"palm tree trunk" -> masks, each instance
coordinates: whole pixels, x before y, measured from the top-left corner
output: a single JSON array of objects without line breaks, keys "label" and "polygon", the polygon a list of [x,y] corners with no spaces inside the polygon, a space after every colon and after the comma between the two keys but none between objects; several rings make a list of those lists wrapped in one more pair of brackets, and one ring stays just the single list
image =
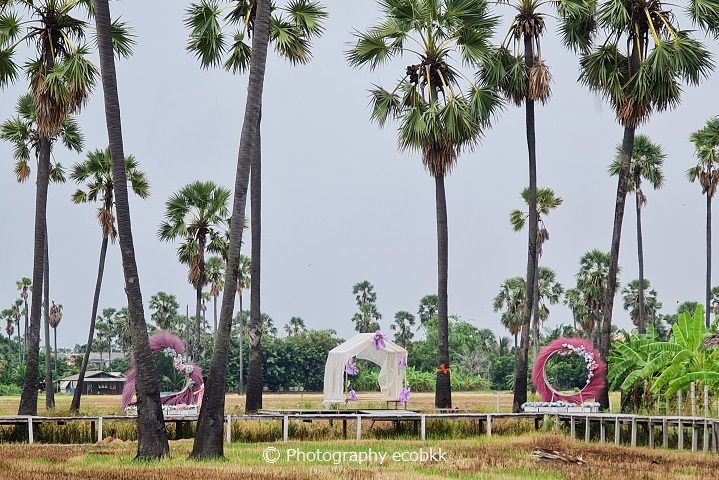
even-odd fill
[{"label": "palm tree trunk", "polygon": [[711,198],[709,191],[706,195],[707,199],[707,206],[706,211],[707,215],[706,222],[706,246],[707,244],[706,253],[706,291],[705,320],[706,328],[709,329],[711,325],[710,318],[711,287]]},{"label": "palm tree trunk", "polygon": [[[29,326],[29,316],[30,310],[28,307],[28,303],[26,298],[23,303],[25,308],[24,317],[25,323],[23,333],[24,333],[23,340],[23,345],[20,346],[21,352],[23,352],[22,358],[25,359],[27,355],[27,346]],[[49,176],[49,170],[48,173]],[[49,183],[49,178],[48,181]]]},{"label": "palm tree trunk", "polygon": [[[529,332],[532,313],[532,305],[534,297],[535,284],[534,280],[538,263],[537,240],[537,214],[529,215],[528,242],[528,254],[526,283],[526,291],[521,332],[521,342],[515,369],[514,395],[513,402],[513,412],[521,412],[521,407],[527,400],[528,355],[529,351]],[[525,100],[525,118],[528,153],[529,175],[529,212],[537,212],[536,146],[534,101],[527,96]],[[534,45],[531,35],[524,35],[524,48],[525,64],[528,70],[534,65]]]},{"label": "palm tree trunk", "polygon": [[240,249],[245,218],[245,211],[253,148],[262,106],[262,97],[269,38],[270,0],[258,0],[256,9],[245,113],[239,151],[234,193],[233,210],[230,226],[230,238],[225,282],[218,333],[195,435],[191,457],[196,458],[211,458],[222,457],[224,452],[223,432],[224,428],[223,420],[225,403],[226,377],[234,300],[240,257]]},{"label": "palm tree trunk", "polygon": [[132,235],[123,146],[120,110],[111,33],[111,20],[108,0],[95,0],[97,41],[99,53],[106,119],[112,162],[112,172],[115,190],[116,207],[120,249],[122,255],[124,279],[130,317],[130,328],[134,353],[133,358],[137,369],[136,394],[138,409],[138,447],[136,459],[156,459],[169,455],[169,447],[160,398],[159,383],[152,354],[149,345]]},{"label": "palm tree trunk", "polygon": [[514,346],[515,350],[517,349],[518,345],[518,335],[515,334],[514,337]]},{"label": "palm tree trunk", "polygon": [[18,411],[18,415],[37,415],[39,346],[44,269],[45,247],[45,228],[51,145],[50,139],[43,137],[40,141],[40,150],[38,160],[35,217],[32,287],[32,296],[29,329],[25,331],[26,341],[26,366],[21,397]]},{"label": "palm tree trunk", "polygon": [[105,262],[108,243],[108,238],[103,236],[100,253],[97,276],[89,325],[87,346],[84,353],[73,398],[71,404],[70,411],[74,413],[79,412],[82,394],[84,386],[84,380],[89,362],[90,353],[95,334],[95,326],[104,272]]},{"label": "palm tree trunk", "polygon": [[44,299],[43,308],[44,328],[45,350],[45,401],[47,410],[54,409],[55,405],[54,394],[54,388],[51,359],[50,338],[49,315],[50,294],[49,293],[49,250],[48,245],[47,222],[45,228],[44,267],[44,276],[43,293]]},{"label": "palm tree trunk", "polygon": [[[629,173],[630,162],[633,151],[635,135],[635,127],[625,127],[622,148],[622,160],[620,168],[615,205],[615,211],[612,240],[610,254],[610,263],[608,273],[606,292],[601,323],[600,348],[600,354],[606,362],[611,346],[611,321],[616,289],[622,225],[624,212]],[[609,409],[609,385],[607,381],[603,390],[597,399],[603,409]]]},{"label": "palm tree trunk", "polygon": [[59,379],[58,372],[58,357],[57,352],[57,326],[53,327],[54,345],[54,350],[55,370],[55,374]]},{"label": "palm tree trunk", "polygon": [[[538,265],[535,263],[534,282],[533,305],[533,336],[535,359],[537,355],[538,357],[540,344],[539,343],[540,320],[539,303],[539,274]],[[536,259],[538,263],[538,255]]]},{"label": "palm tree trunk", "polygon": [[646,333],[646,325],[644,293],[644,269],[643,246],[641,219],[641,205],[639,183],[638,175],[635,179],[635,203],[636,211],[637,233],[638,269],[639,267],[639,288],[638,293],[639,319],[638,332],[642,334]]},{"label": "palm tree trunk", "polygon": [[202,286],[196,286],[196,313],[194,325],[193,342],[192,354],[192,358],[195,363],[199,363],[200,353],[201,329],[201,322],[202,324],[201,315],[202,290]]},{"label": "palm tree trunk", "polygon": [[[17,326],[17,339],[18,347],[20,362],[24,362],[23,349],[23,341],[21,335],[21,324],[19,320],[16,322]],[[25,310],[26,324],[27,322],[27,313],[28,309],[27,300],[25,300]]]},{"label": "palm tree trunk", "polygon": [[239,393],[241,396],[244,392],[244,361],[243,354],[244,332],[243,302],[243,297],[242,292],[240,292],[239,299],[239,336],[240,340],[239,345],[239,389]]},{"label": "palm tree trunk", "polygon": [[216,333],[217,329],[217,295],[213,295],[213,321],[214,325],[213,329],[213,333]]},{"label": "palm tree trunk", "polygon": [[253,151],[250,182],[251,196],[251,269],[250,314],[248,382],[245,409],[246,413],[253,413],[262,408],[262,393],[264,384],[263,377],[261,339],[262,334],[261,311],[261,211],[261,138],[260,127],[261,111],[256,132],[255,144]]},{"label": "palm tree trunk", "polygon": [[[438,311],[437,328],[438,342],[437,375],[435,397],[435,407],[446,409],[452,408],[451,387],[448,338],[448,228],[447,211],[444,176],[435,176],[436,196],[436,209],[438,260]],[[440,367],[444,365],[444,370]]]}]

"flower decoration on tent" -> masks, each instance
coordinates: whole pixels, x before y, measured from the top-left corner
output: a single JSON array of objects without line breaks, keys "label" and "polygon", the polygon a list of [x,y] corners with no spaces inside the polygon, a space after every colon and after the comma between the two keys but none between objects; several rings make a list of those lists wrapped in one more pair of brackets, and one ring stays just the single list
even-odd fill
[{"label": "flower decoration on tent", "polygon": [[348,359],[345,365],[345,371],[348,375],[352,375],[353,376],[358,374],[359,370],[357,366],[352,360],[352,358]]},{"label": "flower decoration on tent", "polygon": [[347,396],[348,400],[353,401],[357,401],[358,399],[357,395],[354,389],[352,389],[347,392]]},{"label": "flower decoration on tent", "polygon": [[386,347],[385,340],[385,335],[379,330],[378,329],[375,333],[373,341],[375,346],[376,350],[379,350]]},{"label": "flower decoration on tent", "polygon": [[[541,402],[548,402],[563,401],[575,404],[581,404],[587,400],[594,399],[601,391],[605,383],[606,363],[601,359],[598,351],[587,340],[574,338],[560,338],[551,342],[541,350],[535,361],[532,371],[532,380],[540,396]],[[548,382],[545,370],[546,364],[553,355],[564,357],[576,355],[583,359],[587,370],[587,380],[585,386],[577,393],[570,395],[564,395],[554,389]]]},{"label": "flower decoration on tent", "polygon": [[402,369],[406,369],[407,367],[407,357],[404,355],[403,355],[398,358],[398,365],[397,363],[398,368]]},{"label": "flower decoration on tent", "polygon": [[408,385],[407,387],[403,387],[400,391],[398,401],[404,404],[408,403],[409,400],[411,395],[411,389]]}]

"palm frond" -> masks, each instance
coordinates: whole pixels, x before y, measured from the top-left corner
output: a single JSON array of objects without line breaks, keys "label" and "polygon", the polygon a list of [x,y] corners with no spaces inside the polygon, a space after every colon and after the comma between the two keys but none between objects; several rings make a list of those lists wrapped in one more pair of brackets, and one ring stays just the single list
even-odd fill
[{"label": "palm frond", "polygon": [[203,0],[199,3],[193,3],[186,11],[185,25],[190,31],[187,48],[199,60],[202,68],[208,68],[220,65],[222,56],[226,48],[226,44],[219,20],[222,11],[216,0]]}]

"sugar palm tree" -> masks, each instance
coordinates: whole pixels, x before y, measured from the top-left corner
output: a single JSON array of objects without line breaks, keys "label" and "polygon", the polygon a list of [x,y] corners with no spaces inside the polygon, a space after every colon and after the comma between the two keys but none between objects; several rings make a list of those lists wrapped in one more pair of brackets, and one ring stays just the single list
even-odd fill
[{"label": "sugar palm tree", "polygon": [[285,326],[284,328],[288,336],[296,335],[307,330],[304,321],[301,317],[297,316],[293,316]]},{"label": "sugar palm tree", "polygon": [[[643,310],[645,325],[653,325],[659,311],[662,307],[662,303],[658,299],[658,295],[656,289],[651,289],[650,280],[644,279],[644,288],[640,289],[640,280],[636,279],[631,281],[622,289],[623,305],[624,310],[628,311],[633,324],[638,327],[641,324],[640,313]],[[642,309],[640,302],[642,290],[647,294],[643,297],[644,305]]]},{"label": "sugar palm tree", "polygon": [[[544,243],[549,240],[549,233],[544,222],[544,217],[563,203],[563,199],[555,195],[554,191],[549,188],[541,188],[536,191],[535,197],[537,226],[536,227],[536,236],[535,246],[538,259],[542,255]],[[533,339],[536,356],[539,351],[539,268],[537,263],[537,267],[534,271],[533,305],[532,310],[534,316],[533,329]],[[530,216],[528,211],[514,210],[510,214],[510,224],[515,231],[521,231],[526,224]],[[522,192],[522,197],[529,207],[531,201],[531,192],[529,188],[525,188]]]},{"label": "sugar palm tree", "polygon": [[[223,420],[225,403],[226,377],[235,293],[240,261],[240,250],[245,219],[245,211],[253,153],[259,143],[258,140],[267,53],[270,35],[271,2],[267,0],[257,0],[252,27],[252,52],[250,63],[246,103],[237,164],[232,215],[229,223],[230,235],[228,247],[226,273],[219,327],[203,401],[203,407],[198,418],[197,429],[191,454],[191,458],[211,458],[222,457],[224,452],[223,431]],[[259,399],[261,403],[262,377],[260,368],[259,375],[252,375],[251,380],[254,404],[258,399],[256,393],[259,389]],[[253,333],[257,334],[256,327]]]},{"label": "sugar palm tree", "polygon": [[[644,290],[644,267],[641,210],[648,200],[641,187],[642,180],[646,181],[656,190],[663,186],[664,177],[661,168],[666,157],[659,145],[654,143],[646,135],[636,135],[634,144],[627,181],[627,192],[635,192],[635,206],[636,210],[639,277],[637,284],[638,290],[638,333],[646,333],[646,324]],[[622,144],[617,146],[615,159],[609,168],[609,174],[618,175],[621,169],[622,155]]]},{"label": "sugar palm tree", "polygon": [[57,304],[53,301],[50,308],[49,317],[49,325],[53,330],[54,336],[55,368],[54,368],[56,377],[58,375],[57,342],[57,328],[62,319],[63,313],[63,304]]},{"label": "sugar palm tree", "polygon": [[436,294],[429,294],[421,298],[418,309],[417,314],[421,326],[426,329],[432,325],[436,325],[438,299]]},{"label": "sugar palm tree", "polygon": [[201,325],[202,289],[207,283],[207,275],[205,263],[205,252],[221,253],[222,249],[223,232],[228,214],[227,204],[230,194],[229,190],[210,181],[205,182],[197,181],[182,188],[166,202],[166,219],[160,226],[157,237],[168,242],[180,239],[184,241],[177,250],[179,260],[183,263],[189,265],[188,281],[196,289],[196,311],[192,355],[193,361],[199,361],[201,344]]},{"label": "sugar palm tree", "polygon": [[395,341],[400,344],[405,349],[414,335],[412,328],[415,324],[415,316],[407,311],[399,311],[395,313],[394,320],[390,327],[395,333]]},{"label": "sugar palm tree", "polygon": [[136,395],[138,407],[138,444],[136,458],[143,460],[160,458],[169,455],[169,448],[160,399],[160,388],[153,358],[149,345],[140,285],[135,256],[131,226],[124,153],[114,53],[113,47],[117,44],[116,38],[117,22],[112,23],[108,0],[94,0],[97,40],[100,61],[106,123],[112,160],[113,178],[116,182],[115,195],[119,242],[122,256],[123,273],[130,317],[130,327],[133,349],[133,358],[139,374],[136,380]]},{"label": "sugar palm tree", "polygon": [[351,319],[355,326],[355,330],[360,333],[374,332],[380,328],[378,323],[382,316],[378,310],[376,305],[377,295],[374,289],[374,285],[366,280],[353,285],[352,293],[355,295],[356,302],[359,312],[355,313]]},{"label": "sugar palm tree", "polygon": [[386,0],[380,2],[383,18],[380,24],[363,33],[356,33],[357,41],[348,53],[348,61],[353,66],[375,68],[407,55],[415,58],[415,64],[402,68],[399,82],[389,90],[377,85],[371,92],[372,119],[382,126],[390,119],[399,122],[398,141],[400,150],[420,152],[423,164],[435,181],[438,247],[438,349],[435,405],[439,408],[452,408],[449,359],[447,290],[448,252],[447,210],[444,179],[455,165],[460,154],[476,146],[502,102],[495,90],[485,87],[461,71],[461,65],[453,64],[453,58],[460,58],[467,64],[476,66],[481,58],[490,51],[489,44],[497,19],[491,16],[486,2],[471,0],[445,0],[429,3],[412,0]]},{"label": "sugar palm tree", "polygon": [[[714,66],[709,52],[689,31],[680,29],[678,25],[679,14],[674,12],[669,5],[660,1],[629,1],[603,0],[593,4],[596,8],[590,14],[577,16],[569,24],[570,30],[578,33],[566,39],[566,43],[582,52],[580,58],[580,79],[590,90],[602,94],[614,110],[618,121],[624,129],[621,166],[619,170],[609,268],[605,296],[600,347],[602,358],[608,358],[611,342],[611,319],[617,284],[618,264],[625,202],[636,130],[639,125],[648,120],[653,112],[662,112],[679,104],[683,85],[696,85],[711,72]],[[686,9],[695,26],[719,36],[719,3],[702,0],[691,0]],[[604,409],[609,407],[608,382],[598,399]]]},{"label": "sugar palm tree", "polygon": [[572,311],[575,319],[586,333],[588,338],[592,339],[595,346],[598,344],[599,338],[604,321],[606,321],[604,304],[606,300],[605,296],[608,272],[610,265],[610,256],[606,253],[595,249],[585,253],[581,258],[579,269],[576,275],[576,287],[568,291],[566,295],[566,302]]},{"label": "sugar palm tree", "polygon": [[14,322],[17,326],[18,332],[17,337],[18,345],[18,349],[20,353],[20,361],[23,362],[23,357],[22,353],[23,349],[23,346],[20,335],[20,320],[22,316],[24,310],[26,319],[27,319],[27,305],[23,306],[24,299],[20,298],[21,299],[16,299],[14,303],[11,308],[11,315]]},{"label": "sugar palm tree", "polygon": [[[15,319],[18,329],[18,344],[21,354],[21,361],[24,359],[23,352],[27,347],[27,334],[29,323],[29,317],[28,298],[31,291],[32,283],[32,279],[23,276],[16,284],[17,289],[20,293],[21,304],[23,304],[23,311],[25,323],[23,332],[25,332],[24,345],[20,345],[20,327],[19,316]],[[18,308],[18,314],[21,312]]]},{"label": "sugar palm tree", "polygon": [[218,310],[217,309],[217,299],[224,287],[224,270],[225,262],[221,257],[213,256],[206,261],[207,277],[208,284],[210,288],[209,293],[213,301],[213,333],[217,331]]},{"label": "sugar palm tree", "polygon": [[150,298],[149,307],[151,311],[151,319],[160,329],[167,330],[171,330],[178,312],[179,306],[175,296],[162,291],[158,292]]},{"label": "sugar palm tree", "polygon": [[[499,0],[500,4],[508,4],[513,10],[514,16],[502,45],[484,58],[480,75],[489,83],[497,86],[504,95],[518,106],[525,105],[525,124],[528,153],[528,173],[529,185],[527,199],[530,213],[537,211],[538,196],[535,121],[535,102],[547,103],[551,94],[551,73],[542,55],[541,41],[545,28],[545,17],[550,14],[542,11],[551,5],[556,10],[560,23],[559,28],[566,43],[572,33],[566,26],[576,17],[590,11],[591,0],[553,0],[548,2],[539,0]],[[529,216],[528,238],[528,251],[526,300],[524,304],[522,335],[522,347],[518,352],[518,360],[516,365],[513,410],[518,412],[527,399],[525,386],[528,366],[529,331],[532,312],[536,309],[537,271],[539,267],[538,228],[538,219],[533,215]]]},{"label": "sugar palm tree", "polygon": [[526,288],[525,279],[521,277],[512,277],[505,280],[500,286],[500,291],[493,300],[493,308],[495,312],[503,311],[500,320],[502,324],[514,338],[514,344],[515,350],[518,346],[518,336],[521,330],[522,325]]},{"label": "sugar palm tree", "polygon": [[[115,210],[115,192],[118,183],[114,181],[112,165],[112,156],[109,148],[104,150],[96,149],[88,153],[84,161],[74,165],[70,176],[78,184],[82,186],[72,195],[72,199],[75,204],[89,204],[100,203],[96,214],[100,226],[102,238],[88,332],[88,346],[95,336],[94,332],[104,273],[106,256],[109,241],[113,243],[117,240],[117,234]],[[125,176],[132,190],[138,197],[145,199],[149,197],[149,183],[144,173],[139,168],[139,162],[131,155],[125,159],[124,166]],[[70,409],[74,412],[79,412],[85,375],[88,365],[90,351],[86,348],[78,375],[77,383]]]},{"label": "sugar palm tree", "polygon": [[[185,23],[190,31],[188,50],[198,58],[203,68],[216,67],[222,65],[224,69],[237,73],[244,73],[250,65],[253,47],[245,41],[252,36],[256,21],[256,14],[259,2],[255,0],[242,0],[229,2],[223,8],[217,0],[203,0],[199,3],[194,3],[188,8]],[[250,323],[250,377],[246,410],[252,412],[262,407],[262,371],[260,313],[261,209],[261,162],[260,113],[257,122],[251,161],[251,199],[252,259]],[[268,39],[279,55],[294,64],[306,64],[311,58],[311,40],[323,32],[323,20],[328,15],[320,4],[307,0],[290,0],[287,5],[278,7],[273,4],[270,15]],[[229,46],[226,39],[229,35],[232,39]],[[232,28],[231,36],[224,32]],[[228,13],[222,18],[224,11]]]},{"label": "sugar palm tree", "polygon": [[[29,327],[26,370],[18,413],[25,415],[35,415],[37,411],[38,361],[43,283],[45,271],[47,190],[50,178],[51,164],[50,160],[53,140],[58,136],[69,115],[81,108],[86,101],[95,82],[96,70],[89,59],[90,49],[85,45],[86,23],[77,16],[86,16],[88,12],[87,3],[68,0],[42,0],[35,2],[24,0],[7,0],[0,4],[0,23],[3,27],[0,37],[0,89],[17,80],[21,71],[30,79],[29,89],[36,107],[37,142],[36,155],[38,163],[36,197],[34,248],[34,262],[32,278],[32,298]],[[36,45],[36,50],[30,60],[21,67],[14,62],[18,46],[25,43]]]},{"label": "sugar palm tree", "polygon": [[711,274],[711,215],[711,202],[719,184],[719,127],[719,117],[715,117],[707,121],[705,127],[695,132],[689,138],[694,145],[697,164],[687,171],[687,177],[692,183],[698,180],[702,189],[702,193],[706,195],[706,268],[705,323],[706,329],[710,327]]}]

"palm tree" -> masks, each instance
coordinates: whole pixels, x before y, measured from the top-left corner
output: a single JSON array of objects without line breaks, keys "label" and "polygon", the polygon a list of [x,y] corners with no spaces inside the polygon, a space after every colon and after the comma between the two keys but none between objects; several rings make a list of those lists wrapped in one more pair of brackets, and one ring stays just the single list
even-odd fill
[{"label": "palm tree", "polygon": [[207,280],[210,287],[209,293],[213,301],[213,332],[217,332],[217,316],[218,312],[217,307],[217,299],[224,286],[224,270],[225,262],[221,257],[213,256],[206,261],[207,276]]},{"label": "palm tree", "polygon": [[29,317],[28,298],[32,285],[32,279],[23,276],[16,284],[17,289],[20,293],[21,304],[25,304],[23,310],[24,314],[25,324],[23,332],[25,332],[24,341],[24,345],[20,345],[20,328],[19,317],[20,311],[18,308],[18,316],[15,320],[18,327],[18,344],[21,354],[21,362],[24,358],[22,353],[27,347],[27,333],[29,325]]},{"label": "palm tree", "polygon": [[610,256],[606,253],[596,249],[587,252],[581,257],[579,270],[576,276],[576,287],[567,291],[566,296],[566,303],[572,311],[575,322],[579,324],[596,346],[599,340],[599,335],[606,319],[605,310],[607,279],[610,263]]},{"label": "palm tree", "polygon": [[166,219],[160,226],[158,236],[161,240],[169,242],[179,238],[184,240],[178,249],[178,259],[189,266],[188,281],[196,289],[196,314],[192,353],[193,361],[199,361],[201,344],[201,325],[202,289],[207,283],[207,275],[205,263],[205,252],[222,253],[223,229],[228,215],[227,204],[230,194],[229,190],[210,181],[205,182],[197,181],[182,188],[166,202]]},{"label": "palm tree", "polygon": [[438,298],[436,294],[429,294],[421,298],[418,309],[417,316],[420,321],[420,325],[426,330],[429,326],[436,325],[437,318]]},{"label": "palm tree", "polygon": [[[648,202],[641,187],[642,180],[646,180],[655,190],[663,186],[664,177],[661,168],[666,156],[659,145],[654,143],[646,135],[636,135],[634,144],[627,181],[627,192],[634,192],[637,224],[637,239],[639,268],[638,293],[638,333],[646,333],[646,324],[644,290],[644,269],[643,246],[641,219],[641,208]],[[609,166],[609,173],[614,176],[620,174],[622,158],[622,146],[620,143],[616,149],[615,161]]]},{"label": "palm tree", "polygon": [[268,335],[273,337],[277,335],[278,331],[274,324],[273,320],[267,313],[261,313],[261,333],[264,335]]},{"label": "palm tree", "polygon": [[131,345],[131,339],[129,326],[129,313],[127,307],[123,307],[118,310],[113,317],[113,321],[112,336],[117,339],[117,343],[125,357],[126,354]]},{"label": "palm tree", "polygon": [[[542,217],[547,215],[553,210],[563,203],[563,198],[555,196],[553,189],[547,188],[543,188],[536,191],[536,209],[537,225],[536,229],[537,235],[535,245],[538,259],[542,255],[544,242],[549,240],[549,233]],[[534,316],[533,333],[533,339],[535,350],[535,356],[539,354],[539,269],[538,264],[534,271],[534,282],[532,306],[532,311]],[[521,231],[524,227],[529,217],[529,212],[524,212],[520,210],[513,210],[510,214],[510,223],[515,231]],[[531,192],[529,188],[525,188],[522,193],[522,197],[529,206]]]},{"label": "palm tree", "polygon": [[716,192],[719,181],[719,170],[717,166],[719,162],[719,117],[715,117],[707,121],[705,127],[695,132],[689,138],[694,145],[697,164],[687,171],[687,177],[692,183],[698,179],[702,189],[702,193],[706,195],[706,287],[705,310],[705,327],[710,328],[711,273],[711,200]]},{"label": "palm tree", "polygon": [[55,365],[55,375],[58,375],[57,344],[57,328],[62,319],[63,313],[63,304],[57,304],[53,301],[50,308],[49,317],[49,325],[53,328],[54,338]]},{"label": "palm tree", "polygon": [[438,408],[451,408],[451,392],[448,335],[447,277],[448,273],[448,243],[447,210],[444,179],[454,167],[461,152],[475,147],[501,103],[496,91],[479,84],[455,65],[451,64],[453,56],[461,57],[465,63],[474,66],[490,51],[489,43],[497,21],[489,13],[485,1],[464,0],[427,3],[399,0],[380,1],[384,18],[381,24],[371,28],[365,33],[356,33],[357,41],[348,53],[348,62],[355,67],[368,67],[372,70],[394,58],[409,55],[415,56],[417,64],[402,68],[400,81],[389,91],[377,85],[371,92],[372,118],[382,127],[390,118],[399,122],[398,139],[400,150],[421,152],[423,164],[435,181],[438,247],[438,350],[435,404]]},{"label": "palm tree", "polygon": [[[254,147],[257,143],[261,110],[267,52],[270,36],[271,1],[267,0],[257,0],[253,23],[252,51],[244,117],[238,157],[232,214],[229,224],[230,231],[225,282],[218,334],[215,344],[208,379],[203,398],[203,407],[198,418],[196,434],[191,454],[191,458],[211,458],[222,457],[224,452],[223,431],[223,420],[225,403],[226,377],[234,302],[234,295],[239,277],[240,254],[251,163]],[[255,368],[252,373],[248,387],[253,392],[252,397],[247,399],[246,407],[257,408],[258,399],[261,405],[262,371]],[[257,335],[257,325],[253,325],[253,336]],[[261,358],[254,358],[255,366]]]},{"label": "palm tree", "polygon": [[38,165],[35,211],[34,260],[32,279],[32,300],[30,314],[26,368],[18,414],[34,416],[37,412],[38,361],[43,284],[45,270],[47,192],[50,179],[51,156],[52,144],[59,135],[69,115],[78,110],[84,105],[95,82],[96,70],[89,59],[90,50],[85,44],[85,32],[87,24],[73,15],[88,15],[87,3],[68,0],[41,0],[35,3],[24,0],[6,0],[0,10],[0,22],[3,26],[3,34],[0,39],[0,88],[16,80],[21,70],[13,58],[18,45],[26,43],[37,45],[36,57],[25,63],[22,68],[30,81],[30,91],[36,107],[37,142],[35,151]]},{"label": "palm tree", "polygon": [[111,346],[112,342],[112,337],[114,326],[114,320],[117,314],[117,309],[110,307],[102,310],[102,314],[97,317],[95,326],[97,342],[101,362],[103,358],[102,354],[103,352],[103,341],[107,341],[109,355],[108,356],[108,366],[112,360],[112,350]]},{"label": "palm tree", "polygon": [[500,286],[499,292],[493,301],[493,308],[495,312],[503,311],[500,320],[502,324],[514,338],[514,344],[515,350],[518,346],[518,336],[521,330],[522,325],[525,300],[524,296],[526,292],[526,288],[525,279],[521,277],[512,277],[505,280]]},{"label": "palm tree", "polygon": [[[27,304],[26,299],[21,298],[16,300],[11,308],[11,314],[14,321],[17,326],[18,330],[17,338],[18,344],[18,349],[20,353],[20,361],[23,362],[23,347],[20,336],[20,319],[24,311],[26,322],[27,320]],[[26,305],[23,308],[23,303]]]},{"label": "palm tree", "polygon": [[[621,166],[619,170],[609,268],[605,296],[600,347],[601,356],[608,359],[611,343],[611,321],[619,267],[619,255],[623,217],[636,129],[640,124],[649,120],[652,112],[662,112],[680,103],[682,84],[696,85],[713,70],[710,52],[686,30],[679,30],[678,16],[662,1],[629,1],[603,0],[596,5],[592,12],[574,17],[567,27],[573,34],[564,41],[581,52],[580,63],[580,80],[592,91],[602,94],[613,107],[618,121],[624,129]],[[689,4],[688,12],[695,26],[719,36],[719,3],[694,0]],[[598,399],[604,409],[609,407],[608,382]],[[626,44],[625,54],[621,49]]]},{"label": "palm tree", "polygon": [[239,257],[238,275],[236,285],[236,292],[239,298],[239,309],[238,313],[239,319],[239,385],[239,394],[242,395],[244,391],[244,362],[243,351],[245,326],[243,312],[243,293],[245,289],[250,288],[251,284],[251,262],[249,258],[241,254]]},{"label": "palm tree", "polygon": [[353,285],[352,293],[355,295],[356,303],[360,311],[354,314],[351,320],[355,325],[355,330],[361,333],[374,332],[380,328],[378,323],[382,316],[379,312],[376,305],[377,295],[374,289],[374,285],[366,280]]},{"label": "palm tree", "polygon": [[136,262],[130,221],[129,198],[127,190],[127,184],[119,102],[113,45],[116,38],[117,22],[111,22],[108,0],[94,0],[98,50],[100,61],[107,129],[112,160],[112,172],[115,183],[115,199],[119,241],[123,265],[123,272],[129,312],[134,361],[139,373],[136,380],[136,395],[138,407],[138,444],[136,458],[143,460],[160,458],[169,455],[169,448],[160,399],[160,387],[152,354],[149,345],[140,285]]},{"label": "palm tree", "polygon": [[[546,103],[551,95],[551,74],[549,68],[542,57],[541,38],[544,32],[546,14],[539,10],[548,3],[556,8],[560,22],[560,28],[566,44],[568,35],[567,22],[590,10],[591,1],[556,0],[551,2],[536,0],[517,0],[516,3],[500,2],[509,4],[516,12],[502,45],[485,58],[482,66],[481,75],[487,82],[498,87],[503,94],[517,105],[525,104],[525,123],[528,152],[528,166],[529,186],[527,200],[530,212],[536,212],[538,199],[536,162],[535,101]],[[522,314],[522,347],[519,351],[515,372],[516,381],[514,390],[513,411],[518,412],[527,399],[525,386],[528,366],[529,328],[533,310],[537,308],[536,290],[540,251],[537,244],[539,223],[535,215],[529,215],[528,252],[525,310]],[[535,348],[538,338],[537,323],[535,319]],[[508,50],[511,42],[514,46],[514,52]]]},{"label": "palm tree", "polygon": [[[643,313],[645,325],[654,325],[659,311],[662,307],[662,303],[657,299],[658,295],[655,289],[650,289],[650,280],[644,279],[643,283],[643,288],[640,288],[640,279],[629,281],[622,291],[624,310],[628,311],[635,326],[640,327],[642,321],[640,315]],[[646,296],[642,296],[644,291],[646,291]],[[644,303],[643,309],[641,303],[642,299]]]},{"label": "palm tree", "polygon": [[395,317],[394,323],[389,326],[395,332],[395,341],[400,344],[405,349],[414,335],[412,328],[415,324],[415,316],[409,312],[403,310],[395,313]]},{"label": "palm tree", "polygon": [[151,319],[160,329],[167,330],[171,330],[178,312],[179,306],[175,296],[162,291],[158,292],[150,298],[149,308],[152,312],[151,315]]},{"label": "palm tree", "polygon": [[[115,223],[115,191],[117,185],[113,177],[111,152],[108,148],[104,150],[97,149],[88,153],[84,161],[74,165],[70,177],[84,188],[78,188],[71,198],[75,204],[93,203],[100,202],[96,215],[101,229],[102,236],[98,267],[88,332],[88,346],[95,336],[95,320],[97,315],[104,273],[106,256],[109,242],[115,243],[117,236],[117,231]],[[126,178],[135,194],[144,200],[149,197],[149,184],[145,175],[139,168],[139,164],[133,155],[129,155],[124,161],[124,170]],[[83,358],[78,375],[77,383],[70,409],[73,413],[79,411],[85,376],[89,361],[90,349],[86,349]]]},{"label": "palm tree", "polygon": [[307,330],[304,321],[301,317],[297,316],[293,316],[285,326],[284,328],[288,336],[296,335]]}]

